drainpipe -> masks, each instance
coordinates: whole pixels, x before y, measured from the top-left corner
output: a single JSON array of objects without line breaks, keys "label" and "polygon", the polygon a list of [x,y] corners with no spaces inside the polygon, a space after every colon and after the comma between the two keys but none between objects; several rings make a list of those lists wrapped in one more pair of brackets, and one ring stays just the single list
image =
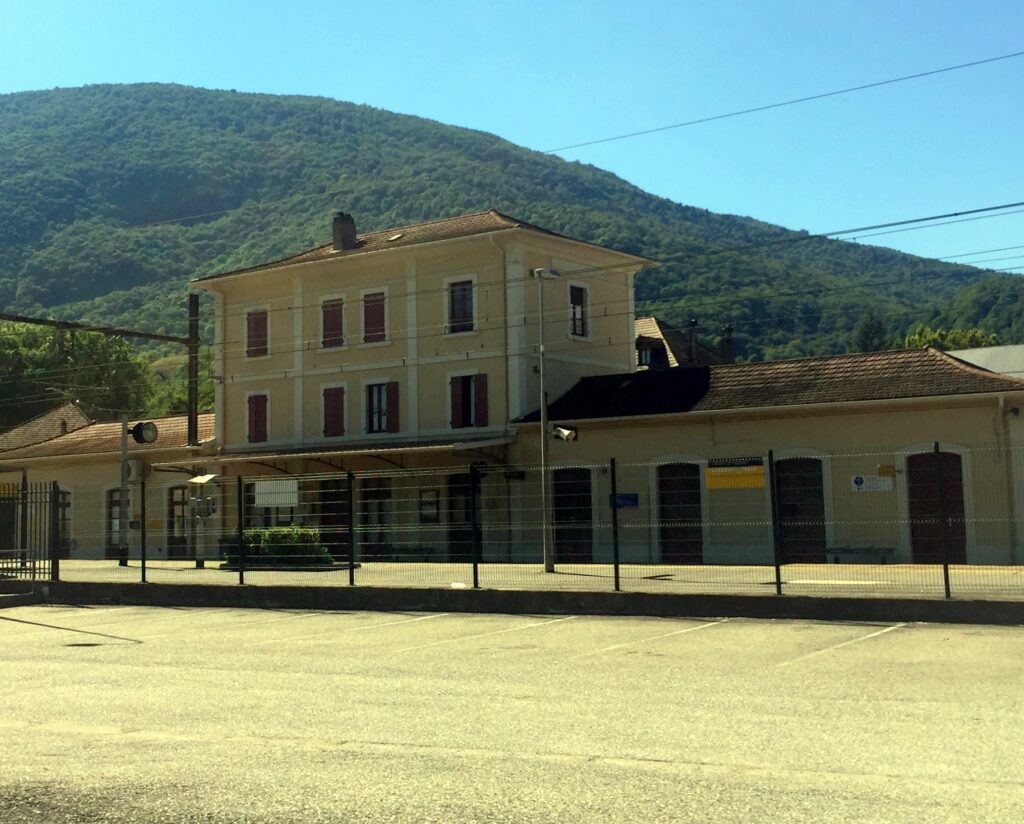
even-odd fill
[{"label": "drainpipe", "polygon": [[1009,415],[1020,415],[1019,407],[1008,405],[1004,395],[999,395],[997,402],[997,439],[1001,442],[1001,446],[1004,457],[1004,470],[1006,474],[1006,502],[1007,510],[1010,515],[1008,522],[1008,532],[1010,557],[1009,562],[1014,565],[1018,564],[1017,553],[1018,527],[1017,522],[1018,514],[1015,509],[1016,488],[1012,444],[1009,429]]}]

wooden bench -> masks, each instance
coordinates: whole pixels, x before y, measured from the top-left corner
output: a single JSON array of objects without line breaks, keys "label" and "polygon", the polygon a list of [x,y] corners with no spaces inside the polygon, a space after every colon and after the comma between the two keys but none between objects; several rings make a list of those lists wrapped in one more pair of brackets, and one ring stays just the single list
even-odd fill
[{"label": "wooden bench", "polygon": [[849,547],[834,547],[826,549],[826,560],[830,563],[859,563],[882,564],[895,562],[896,549],[892,547]]}]

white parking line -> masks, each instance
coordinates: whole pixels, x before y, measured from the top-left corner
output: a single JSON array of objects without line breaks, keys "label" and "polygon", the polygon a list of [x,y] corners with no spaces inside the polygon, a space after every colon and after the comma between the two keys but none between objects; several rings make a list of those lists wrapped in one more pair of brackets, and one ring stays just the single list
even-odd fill
[{"label": "white parking line", "polygon": [[459,643],[464,641],[506,633],[536,628],[556,623],[573,620],[579,616],[569,616],[556,619],[483,633],[474,634],[451,639],[446,639],[415,646],[394,650],[393,653],[401,653],[423,649],[445,644],[454,643]]},{"label": "white parking line", "polygon": [[276,643],[290,643],[321,638],[324,634],[363,631],[427,620],[445,616],[449,613],[439,613],[408,619],[379,623],[367,626],[338,629],[334,628],[324,630],[315,634],[279,639],[273,639],[242,645],[244,647],[252,647]]},{"label": "white parking line", "polygon": [[721,624],[731,620],[726,618],[715,621],[701,624],[666,633],[639,639],[632,641],[614,645],[597,650],[581,653],[575,656],[571,656],[566,660],[572,660],[583,657],[599,654],[618,649],[663,638],[696,631]]},{"label": "white parking line", "polygon": [[778,668],[798,662],[850,645],[864,641],[887,633],[899,628],[907,626],[907,623],[899,623],[860,637],[842,642],[823,649],[818,650],[781,663],[777,664]]}]

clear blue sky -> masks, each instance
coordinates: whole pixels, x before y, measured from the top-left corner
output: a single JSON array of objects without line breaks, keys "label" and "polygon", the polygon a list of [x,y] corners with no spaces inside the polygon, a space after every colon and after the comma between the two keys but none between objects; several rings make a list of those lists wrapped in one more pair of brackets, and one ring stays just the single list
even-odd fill
[{"label": "clear blue sky", "polygon": [[[308,0],[264,4],[250,0],[93,0],[7,1],[0,10],[0,93],[99,83],[158,81],[253,92],[323,95],[491,132],[537,150],[753,107],[1024,50],[1024,3],[1019,0],[652,0],[573,2],[355,2]],[[613,172],[645,189],[686,204],[819,232],[1024,200],[1024,61],[1024,57],[780,109],[559,153]],[[871,239],[916,253],[935,257],[1024,244],[1024,213]],[[987,265],[998,267],[1024,264],[1020,258]]]}]

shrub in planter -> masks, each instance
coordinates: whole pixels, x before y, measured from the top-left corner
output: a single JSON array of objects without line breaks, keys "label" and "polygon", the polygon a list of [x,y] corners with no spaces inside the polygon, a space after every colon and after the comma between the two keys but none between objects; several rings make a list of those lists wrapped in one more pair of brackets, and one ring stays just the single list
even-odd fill
[{"label": "shrub in planter", "polygon": [[[293,526],[245,529],[244,536],[246,547],[246,566],[302,566],[323,564],[328,565],[333,562],[332,556],[320,542],[320,534],[318,529]],[[231,566],[238,566],[238,546],[227,547],[227,563]]]}]

